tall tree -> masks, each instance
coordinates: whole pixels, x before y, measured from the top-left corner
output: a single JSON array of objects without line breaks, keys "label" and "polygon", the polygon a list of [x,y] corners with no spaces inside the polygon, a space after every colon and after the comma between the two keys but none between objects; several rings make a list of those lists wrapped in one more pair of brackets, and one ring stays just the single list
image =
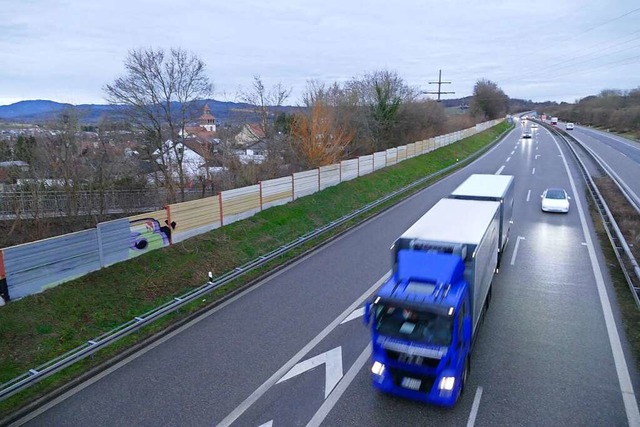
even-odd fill
[{"label": "tall tree", "polygon": [[474,85],[473,96],[470,107],[471,113],[478,118],[492,120],[503,116],[508,112],[509,102],[508,96],[500,89],[496,83],[486,79],[481,79]]},{"label": "tall tree", "polygon": [[[175,179],[178,179],[178,186],[184,201],[184,190],[187,184],[183,162],[182,142],[185,136],[184,129],[190,119],[189,113],[194,103],[210,95],[213,87],[207,76],[205,63],[195,55],[178,48],[173,48],[166,52],[162,49],[150,49],[131,50],[124,62],[125,74],[103,88],[110,103],[127,105],[130,120],[145,131],[147,138],[148,155],[159,161],[159,171],[170,196],[169,202],[175,201]],[[174,144],[165,144],[166,140],[171,140]]]},{"label": "tall tree", "polygon": [[415,89],[409,87],[397,73],[387,70],[381,70],[366,74],[361,78],[357,78],[350,81],[345,85],[345,90],[351,94],[351,99],[356,99],[357,104],[361,106],[360,113],[361,126],[367,131],[368,137],[372,140],[374,149],[378,150],[398,145],[399,134],[397,128],[399,120],[398,114],[404,104],[411,103],[416,100],[418,93]]}]

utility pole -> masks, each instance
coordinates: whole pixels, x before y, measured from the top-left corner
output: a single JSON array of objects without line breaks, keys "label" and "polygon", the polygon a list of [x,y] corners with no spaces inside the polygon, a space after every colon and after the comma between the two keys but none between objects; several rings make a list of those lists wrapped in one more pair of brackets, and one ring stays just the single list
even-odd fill
[{"label": "utility pole", "polygon": [[442,70],[439,70],[439,78],[437,82],[427,82],[430,84],[438,84],[438,91],[436,92],[432,92],[426,91],[421,93],[426,94],[436,94],[438,95],[437,100],[437,102],[441,102],[440,95],[443,94],[453,94],[456,92],[445,92],[441,91],[441,85],[444,84],[451,84],[451,82],[444,81],[443,82],[441,78]]}]

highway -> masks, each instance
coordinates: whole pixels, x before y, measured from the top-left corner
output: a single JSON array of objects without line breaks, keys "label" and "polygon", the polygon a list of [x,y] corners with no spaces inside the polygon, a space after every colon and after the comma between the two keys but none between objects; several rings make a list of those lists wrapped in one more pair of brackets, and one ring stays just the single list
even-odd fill
[{"label": "highway", "polygon": [[[636,200],[640,200],[640,163],[640,143],[633,141],[608,133],[581,126],[576,126],[574,130],[568,132],[583,144],[593,150],[615,173],[625,183],[635,196]],[[561,130],[564,126],[561,124]]]},{"label": "highway", "polygon": [[[519,125],[481,159],[366,222],[104,372],[19,421],[32,426],[203,426],[224,425],[266,427],[317,425],[470,425],[595,426],[640,425],[637,400],[634,392],[640,383],[620,325],[614,294],[588,212],[583,185],[566,148],[542,128],[536,129],[531,139],[519,139],[523,126]],[[390,269],[390,247],[395,239],[442,197],[446,196],[471,173],[502,173],[516,176],[514,219],[511,236],[499,274],[494,278],[492,301],[474,349],[467,387],[456,407],[449,410],[391,397],[374,391],[369,377],[369,330],[362,324],[362,303],[381,282]],[[563,186],[573,199],[569,214],[551,214],[540,211],[540,194],[549,186]]]}]

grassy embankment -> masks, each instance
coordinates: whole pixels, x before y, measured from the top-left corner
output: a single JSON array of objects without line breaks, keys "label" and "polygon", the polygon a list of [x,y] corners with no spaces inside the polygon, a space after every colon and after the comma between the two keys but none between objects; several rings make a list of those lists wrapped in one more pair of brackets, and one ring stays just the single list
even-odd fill
[{"label": "grassy embankment", "polygon": [[[287,204],[266,210],[252,217],[177,244],[104,269],[38,294],[11,303],[0,309],[0,384],[5,382],[80,345],[153,308],[206,282],[209,270],[217,276],[249,261],[418,179],[456,163],[456,159],[464,159],[493,142],[509,125],[503,123],[487,131],[435,151]],[[152,336],[209,307],[229,293],[236,291],[277,266],[281,265],[332,236],[325,235],[253,272],[212,292],[207,297],[190,304],[89,357],[0,403],[0,418],[83,375]],[[332,232],[335,235],[398,201],[394,200]]]}]

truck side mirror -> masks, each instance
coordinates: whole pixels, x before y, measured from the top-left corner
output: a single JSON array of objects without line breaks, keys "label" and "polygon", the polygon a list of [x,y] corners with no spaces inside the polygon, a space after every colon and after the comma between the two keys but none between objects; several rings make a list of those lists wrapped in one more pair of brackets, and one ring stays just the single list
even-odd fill
[{"label": "truck side mirror", "polygon": [[363,321],[365,325],[369,325],[370,321],[371,313],[371,304],[370,302],[366,302],[364,309],[364,312]]}]

